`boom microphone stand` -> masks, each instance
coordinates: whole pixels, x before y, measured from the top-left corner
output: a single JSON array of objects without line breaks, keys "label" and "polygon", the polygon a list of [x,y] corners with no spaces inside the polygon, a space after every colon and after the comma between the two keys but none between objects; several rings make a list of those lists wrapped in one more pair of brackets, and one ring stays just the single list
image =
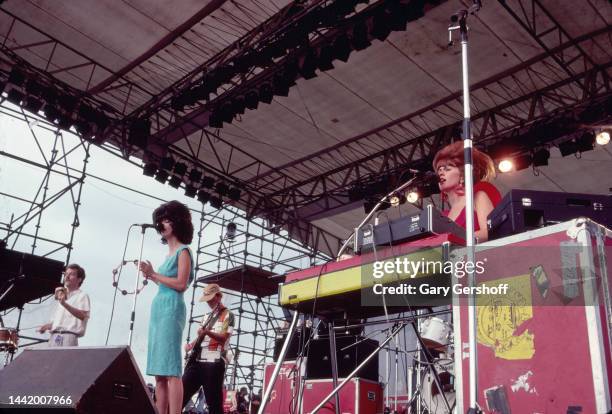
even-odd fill
[{"label": "boom microphone stand", "polygon": [[[467,10],[461,10],[451,17],[451,23],[448,29],[449,35],[449,46],[453,44],[452,34],[455,30],[459,30],[461,42],[462,58],[462,76],[464,117],[463,122],[464,160],[465,191],[466,205],[465,204],[466,224],[467,263],[474,262],[474,247],[475,243],[474,234],[474,209],[473,176],[472,139],[470,124],[470,102],[468,72],[468,35],[467,18],[469,14],[473,14],[481,9],[481,0],[474,0],[473,5]],[[468,298],[469,373],[469,392],[470,406],[468,413],[480,413],[477,402],[477,354],[475,296],[471,293]],[[475,287],[475,275],[473,271],[467,272],[469,288]]]}]

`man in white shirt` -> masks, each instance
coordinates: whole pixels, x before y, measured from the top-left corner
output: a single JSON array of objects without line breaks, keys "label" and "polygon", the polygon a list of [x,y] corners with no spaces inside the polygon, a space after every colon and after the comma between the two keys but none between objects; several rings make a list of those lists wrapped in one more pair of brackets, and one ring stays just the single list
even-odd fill
[{"label": "man in white shirt", "polygon": [[49,340],[49,346],[53,347],[62,346],[78,346],[78,337],[82,337],[85,334],[87,322],[90,315],[90,303],[89,296],[79,289],[85,278],[85,272],[83,268],[76,264],[69,264],[66,268],[64,275],[64,289],[60,288],[56,289],[56,300],[58,300],[58,304],[50,322],[45,324],[40,327],[39,332],[44,333],[50,329],[51,336]]}]

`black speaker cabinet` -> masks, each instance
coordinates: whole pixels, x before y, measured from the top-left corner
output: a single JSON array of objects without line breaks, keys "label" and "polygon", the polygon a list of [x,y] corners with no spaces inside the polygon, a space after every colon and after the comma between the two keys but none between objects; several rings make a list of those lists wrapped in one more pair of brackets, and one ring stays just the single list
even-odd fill
[{"label": "black speaker cabinet", "polygon": [[[361,362],[378,347],[378,342],[374,340],[370,339],[363,340],[363,338],[358,336],[337,336],[336,341],[338,372],[338,378],[346,378]],[[315,339],[311,342],[306,363],[306,372],[305,374],[307,379],[321,379],[332,378],[329,337]],[[358,372],[356,376],[378,382],[379,378],[379,359],[377,354]],[[351,345],[348,349],[343,349]]]},{"label": "black speaker cabinet", "polygon": [[23,413],[29,410],[62,413],[110,413],[114,414],[127,413],[155,413],[154,404],[128,347],[67,347],[63,348],[48,348],[26,349],[10,364],[0,371],[0,412],[13,412]]}]

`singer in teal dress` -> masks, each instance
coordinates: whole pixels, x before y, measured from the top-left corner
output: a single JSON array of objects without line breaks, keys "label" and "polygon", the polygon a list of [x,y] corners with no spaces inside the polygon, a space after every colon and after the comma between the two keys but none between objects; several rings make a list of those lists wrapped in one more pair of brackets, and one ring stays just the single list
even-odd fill
[{"label": "singer in teal dress", "polygon": [[186,322],[186,307],[183,296],[185,291],[194,278],[194,256],[187,246],[192,242],[194,230],[189,209],[183,204],[177,201],[170,201],[159,206],[153,213],[153,222],[157,231],[161,237],[162,243],[168,245],[168,255],[155,273],[151,263],[147,260],[140,263],[140,269],[146,278],[159,286],[157,294],[153,300],[151,306],[148,340],[148,349],[146,373],[156,377],[156,408],[159,413],[181,414],[183,400],[181,343]]},{"label": "singer in teal dress", "polygon": [[[174,376],[182,376],[182,367],[181,344],[186,321],[186,307],[183,293],[160,283],[157,295],[153,300],[151,307],[148,341],[147,375]],[[158,274],[176,279],[178,271],[178,258],[181,252],[185,250],[189,253],[192,265],[190,271],[189,283],[193,281],[194,273],[193,258],[188,246],[183,245],[172,255],[168,257],[157,270]]]}]

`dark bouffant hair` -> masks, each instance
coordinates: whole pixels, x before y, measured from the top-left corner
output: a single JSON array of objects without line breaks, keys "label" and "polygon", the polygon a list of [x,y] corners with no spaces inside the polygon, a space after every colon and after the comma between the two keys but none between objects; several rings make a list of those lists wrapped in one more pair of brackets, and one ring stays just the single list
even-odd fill
[{"label": "dark bouffant hair", "polygon": [[[182,244],[191,244],[193,238],[194,230],[190,212],[186,205],[178,201],[174,200],[163,204],[153,211],[152,217],[158,233],[161,231],[158,225],[162,220],[167,219],[172,222],[173,233]],[[162,237],[162,243],[167,243],[167,241]]]},{"label": "dark bouffant hair", "polygon": [[69,269],[76,270],[77,276],[79,280],[79,287],[81,286],[86,276],[85,270],[80,266],[77,264],[73,263],[66,266],[66,270]]}]

